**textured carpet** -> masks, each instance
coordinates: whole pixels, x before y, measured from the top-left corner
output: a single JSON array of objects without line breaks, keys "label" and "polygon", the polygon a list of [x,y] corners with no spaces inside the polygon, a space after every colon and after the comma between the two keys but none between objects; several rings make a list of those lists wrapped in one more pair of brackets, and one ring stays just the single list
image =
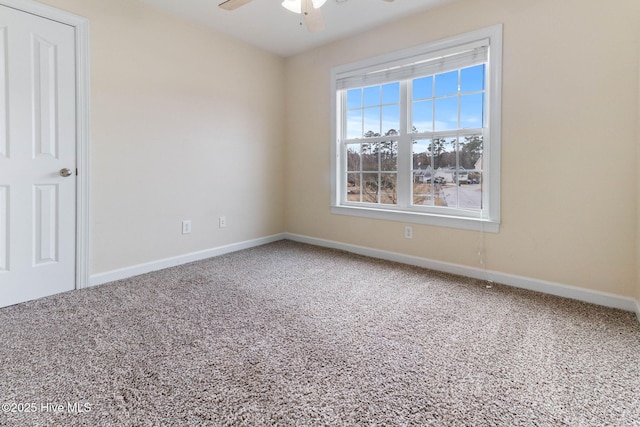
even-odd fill
[{"label": "textured carpet", "polygon": [[640,329],[634,314],[498,285],[489,288],[483,282],[285,241],[280,242],[93,288],[54,296],[0,310],[0,397],[2,426],[187,426],[197,425],[280,426],[360,425],[513,426],[640,426]]}]

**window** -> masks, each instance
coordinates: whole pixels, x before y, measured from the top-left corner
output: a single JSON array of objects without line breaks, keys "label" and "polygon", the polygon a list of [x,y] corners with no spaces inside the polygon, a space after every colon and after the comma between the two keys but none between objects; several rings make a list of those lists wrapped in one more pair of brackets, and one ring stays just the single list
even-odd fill
[{"label": "window", "polygon": [[332,213],[478,230],[499,231],[500,104],[501,25],[481,30],[411,49],[332,69],[332,92],[335,97],[333,116],[334,143],[332,149]]}]

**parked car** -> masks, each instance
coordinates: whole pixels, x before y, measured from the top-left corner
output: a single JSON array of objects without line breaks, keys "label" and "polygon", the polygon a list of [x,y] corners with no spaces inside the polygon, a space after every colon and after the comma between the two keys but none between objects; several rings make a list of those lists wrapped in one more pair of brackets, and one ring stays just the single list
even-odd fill
[{"label": "parked car", "polygon": [[469,173],[467,182],[470,184],[478,184],[480,183],[481,175],[480,173],[474,171]]}]

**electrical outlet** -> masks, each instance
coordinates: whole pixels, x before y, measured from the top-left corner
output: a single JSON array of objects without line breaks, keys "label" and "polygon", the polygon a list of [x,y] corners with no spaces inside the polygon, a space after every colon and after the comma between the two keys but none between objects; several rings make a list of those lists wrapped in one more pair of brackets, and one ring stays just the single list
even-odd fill
[{"label": "electrical outlet", "polygon": [[219,216],[219,228],[225,228],[226,226],[226,218],[225,216],[221,216],[220,218]]},{"label": "electrical outlet", "polygon": [[182,234],[190,234],[192,231],[192,225],[191,220],[183,220],[182,223]]},{"label": "electrical outlet", "polygon": [[413,230],[411,226],[405,226],[404,233],[404,237],[407,239],[412,239],[413,237]]}]

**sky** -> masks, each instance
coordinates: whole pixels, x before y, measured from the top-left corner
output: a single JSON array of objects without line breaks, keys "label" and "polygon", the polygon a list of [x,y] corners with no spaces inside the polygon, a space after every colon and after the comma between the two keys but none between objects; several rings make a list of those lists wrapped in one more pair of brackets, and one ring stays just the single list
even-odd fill
[{"label": "sky", "polygon": [[[452,130],[460,128],[482,128],[485,117],[483,108],[485,95],[485,64],[411,80],[411,103],[412,117],[411,124],[419,132],[426,132]],[[347,90],[347,139],[361,138],[368,131],[384,135],[390,129],[400,130],[400,82],[393,82],[387,84]]]}]

